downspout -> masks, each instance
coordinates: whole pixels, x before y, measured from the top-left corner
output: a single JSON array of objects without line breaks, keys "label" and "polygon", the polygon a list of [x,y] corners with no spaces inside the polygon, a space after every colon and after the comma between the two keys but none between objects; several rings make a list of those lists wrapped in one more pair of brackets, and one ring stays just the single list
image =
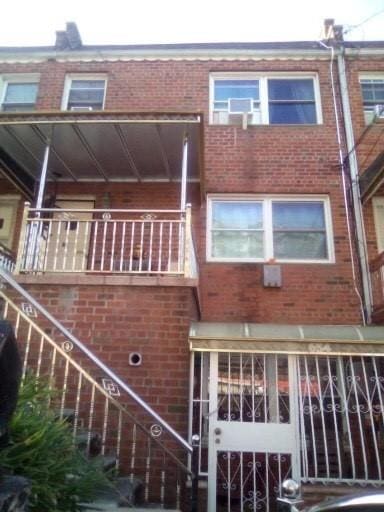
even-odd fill
[{"label": "downspout", "polygon": [[351,184],[353,206],[356,228],[358,257],[360,264],[364,305],[366,323],[371,323],[372,301],[372,295],[368,262],[366,240],[363,216],[359,185],[359,171],[354,139],[352,120],[349,97],[348,86],[348,81],[346,76],[345,61],[344,55],[345,50],[342,45],[337,58],[340,87],[340,92],[344,121],[345,132],[349,165]]}]

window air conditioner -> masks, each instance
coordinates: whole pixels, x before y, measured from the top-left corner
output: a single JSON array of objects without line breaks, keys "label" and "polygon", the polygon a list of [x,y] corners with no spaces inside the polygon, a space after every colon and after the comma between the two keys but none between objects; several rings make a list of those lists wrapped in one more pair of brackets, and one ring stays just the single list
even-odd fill
[{"label": "window air conditioner", "polygon": [[93,108],[89,106],[90,107],[84,106],[73,106],[72,108],[71,106],[71,111],[78,111],[85,112],[92,111],[93,109]]},{"label": "window air conditioner", "polygon": [[228,110],[229,114],[251,114],[253,110],[253,99],[251,98],[229,98],[228,101]]},{"label": "window air conditioner", "polygon": [[378,104],[374,105],[374,113],[375,117],[378,117],[383,118],[384,116],[384,104]]}]

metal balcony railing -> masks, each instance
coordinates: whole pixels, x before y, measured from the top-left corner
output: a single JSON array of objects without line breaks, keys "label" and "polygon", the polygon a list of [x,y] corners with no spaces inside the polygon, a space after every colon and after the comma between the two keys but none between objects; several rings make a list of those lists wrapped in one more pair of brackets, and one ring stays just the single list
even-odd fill
[{"label": "metal balcony railing", "polygon": [[13,253],[7,247],[0,243],[0,267],[5,269],[11,272],[14,270],[15,266],[15,257]]},{"label": "metal balcony railing", "polygon": [[33,209],[26,203],[23,218],[16,267],[16,272],[129,274],[138,275],[177,275],[187,277],[197,277],[197,266],[191,232],[191,209],[189,205],[185,210],[150,210],[52,209]]}]

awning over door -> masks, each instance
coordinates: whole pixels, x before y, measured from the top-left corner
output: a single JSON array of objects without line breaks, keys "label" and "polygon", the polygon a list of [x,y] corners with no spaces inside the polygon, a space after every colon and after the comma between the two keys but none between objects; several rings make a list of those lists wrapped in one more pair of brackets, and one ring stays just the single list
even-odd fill
[{"label": "awning over door", "polygon": [[201,123],[200,116],[196,114],[136,114],[97,112],[83,113],[44,113],[22,114],[8,112],[0,115],[0,166],[6,174],[20,179],[25,189],[31,192],[35,182],[40,179],[45,147],[51,141],[47,179],[53,181],[125,181],[129,182],[180,181],[181,175],[184,139],[188,136],[188,181],[198,181],[200,177],[201,139]]},{"label": "awning over door", "polygon": [[190,347],[192,351],[210,351],[276,353],[331,355],[384,355],[384,327],[369,326],[339,325],[287,325],[244,323],[222,323],[196,322],[191,324],[189,336]]}]

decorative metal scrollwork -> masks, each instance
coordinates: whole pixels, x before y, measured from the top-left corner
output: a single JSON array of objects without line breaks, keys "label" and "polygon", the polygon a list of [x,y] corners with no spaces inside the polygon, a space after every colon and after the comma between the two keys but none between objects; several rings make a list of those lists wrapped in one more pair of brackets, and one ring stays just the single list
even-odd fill
[{"label": "decorative metal scrollwork", "polygon": [[102,378],[102,384],[105,391],[111,396],[120,396],[120,392],[119,388],[115,382],[113,380],[104,378],[103,380]]},{"label": "decorative metal scrollwork", "polygon": [[21,306],[22,310],[28,317],[32,317],[36,318],[37,316],[37,312],[35,308],[29,303],[22,303]]},{"label": "decorative metal scrollwork", "polygon": [[67,353],[72,351],[73,349],[73,343],[67,340],[68,341],[64,341],[61,345],[62,349]]},{"label": "decorative metal scrollwork", "polygon": [[144,220],[150,221],[155,219],[158,217],[155,214],[147,213],[140,216],[140,218]]},{"label": "decorative metal scrollwork", "polygon": [[161,436],[163,432],[163,428],[158,424],[153,424],[152,426],[151,424],[150,430],[152,437],[157,438]]}]

